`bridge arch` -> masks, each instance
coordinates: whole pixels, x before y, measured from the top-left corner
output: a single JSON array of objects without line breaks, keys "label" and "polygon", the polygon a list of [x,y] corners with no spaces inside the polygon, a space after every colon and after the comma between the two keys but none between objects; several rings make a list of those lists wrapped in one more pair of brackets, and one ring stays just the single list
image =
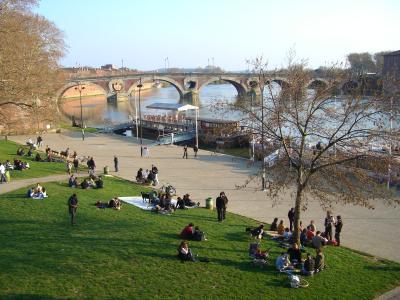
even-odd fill
[{"label": "bridge arch", "polygon": [[307,85],[307,88],[312,89],[317,89],[322,88],[324,89],[328,87],[329,83],[328,81],[322,78],[312,78]]},{"label": "bridge arch", "polygon": [[231,77],[227,77],[221,76],[219,77],[213,77],[203,82],[198,86],[198,87],[199,92],[203,87],[213,82],[222,80],[223,81],[227,82],[233,85],[237,91],[238,95],[240,96],[244,96],[247,94],[248,90],[244,83],[237,79],[238,78]]},{"label": "bridge arch", "polygon": [[287,79],[280,77],[274,77],[276,78],[271,78],[271,80],[269,81],[279,84],[282,89],[287,88],[290,86],[289,81],[288,83]]},{"label": "bridge arch", "polygon": [[141,80],[142,83],[146,82],[157,81],[162,81],[167,82],[174,86],[178,92],[181,99],[184,95],[184,89],[182,85],[177,81],[171,78],[164,76],[149,76],[147,77],[142,77],[141,79],[137,79],[129,88],[127,91],[127,94],[130,95],[135,89]]},{"label": "bridge arch", "polygon": [[104,94],[106,97],[108,93],[108,92],[104,87],[96,83],[88,81],[78,81],[76,82],[72,82],[68,83],[59,89],[58,90],[56,93],[56,100],[58,105],[59,103],[59,102],[63,95],[68,89],[81,85],[90,85],[95,86],[101,90]]}]

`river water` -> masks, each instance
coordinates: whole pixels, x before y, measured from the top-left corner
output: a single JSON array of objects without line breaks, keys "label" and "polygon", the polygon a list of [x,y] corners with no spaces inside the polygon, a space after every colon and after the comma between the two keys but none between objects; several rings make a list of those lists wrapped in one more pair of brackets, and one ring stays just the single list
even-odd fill
[{"label": "river water", "polygon": [[[113,123],[121,123],[129,121],[129,116],[135,117],[135,102],[138,103],[137,94],[135,100],[132,96],[129,101],[111,102],[107,102],[106,96],[94,96],[82,98],[82,106],[84,122],[88,126],[102,126]],[[237,101],[237,90],[230,84],[210,84],[201,89],[199,94],[200,102],[200,107],[199,116],[210,118],[238,119],[238,115],[230,114],[222,116],[213,109],[213,105],[219,100],[225,100],[231,102]],[[179,103],[179,95],[176,89],[171,85],[166,87],[149,89],[141,92],[141,107],[142,115],[153,114],[165,114],[167,111],[159,111],[147,108],[148,105],[159,102],[166,103]],[[74,116],[78,122],[80,118],[80,106],[79,99],[75,98],[71,98],[62,100],[61,109],[68,118]]]}]

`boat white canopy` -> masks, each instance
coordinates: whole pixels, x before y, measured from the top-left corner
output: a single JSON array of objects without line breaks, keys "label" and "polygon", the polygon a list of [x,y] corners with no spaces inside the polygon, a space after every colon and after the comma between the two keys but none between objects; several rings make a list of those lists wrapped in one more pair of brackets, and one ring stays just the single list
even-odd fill
[{"label": "boat white canopy", "polygon": [[183,104],[175,103],[177,104],[171,103],[153,103],[153,104],[146,106],[146,108],[164,110],[170,110],[179,112],[183,111],[192,110],[197,110],[200,108],[197,106],[187,104]]},{"label": "boat white canopy", "polygon": [[195,123],[196,141],[196,145],[198,148],[198,120],[197,122],[198,117],[199,107],[197,106],[187,104],[183,104],[175,103],[177,104],[169,103],[153,103],[153,104],[146,106],[146,108],[162,110],[167,110],[174,111],[178,113],[179,112],[191,110],[195,110]]}]

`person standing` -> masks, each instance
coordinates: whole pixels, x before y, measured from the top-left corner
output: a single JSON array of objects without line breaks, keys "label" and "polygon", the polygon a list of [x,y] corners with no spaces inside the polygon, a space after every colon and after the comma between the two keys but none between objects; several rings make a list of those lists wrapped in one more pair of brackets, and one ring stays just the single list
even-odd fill
[{"label": "person standing", "polygon": [[198,150],[199,150],[197,145],[194,145],[193,149],[195,158],[197,157],[197,154]]},{"label": "person standing", "polygon": [[89,170],[87,171],[89,171],[89,175],[94,175],[95,169],[96,167],[93,157],[92,157],[88,160],[87,165]]},{"label": "person standing", "polygon": [[78,200],[76,194],[73,194],[69,199],[68,201],[69,213],[71,217],[71,225],[77,224],[76,223],[76,215],[78,204]]},{"label": "person standing", "polygon": [[293,207],[289,210],[288,215],[288,217],[290,225],[289,228],[292,233],[293,230],[293,226],[295,218],[295,211]]},{"label": "person standing", "polygon": [[118,172],[118,158],[115,154],[114,156],[114,164],[115,172]]},{"label": "person standing", "polygon": [[72,171],[72,166],[73,166],[71,162],[69,161],[68,160],[66,164],[67,170],[68,175],[71,175]]},{"label": "person standing", "polygon": [[79,165],[79,161],[77,157],[75,157],[73,161],[73,165],[75,170],[75,174],[76,172],[78,175]]},{"label": "person standing", "polygon": [[224,192],[221,192],[219,196],[219,197],[216,198],[216,204],[218,216],[218,221],[221,222],[225,219],[228,200]]},{"label": "person standing", "polygon": [[188,159],[187,146],[186,144],[183,149],[184,150],[183,155],[182,159],[183,158],[184,158]]},{"label": "person standing", "polygon": [[43,140],[40,134],[37,138],[37,145],[38,147],[42,146],[42,142]]},{"label": "person standing", "polygon": [[325,219],[324,226],[325,224],[325,237],[330,241],[332,240],[333,236],[333,227],[335,223],[334,217],[332,215],[331,211],[327,211],[327,215]]},{"label": "person standing", "polygon": [[4,165],[2,165],[4,164],[0,162],[0,183],[7,182],[6,176],[5,173],[6,173],[6,169]]},{"label": "person standing", "polygon": [[338,215],[337,218],[337,220],[335,224],[335,239],[337,243],[337,246],[340,246],[340,236],[343,225],[342,219],[340,215]]}]

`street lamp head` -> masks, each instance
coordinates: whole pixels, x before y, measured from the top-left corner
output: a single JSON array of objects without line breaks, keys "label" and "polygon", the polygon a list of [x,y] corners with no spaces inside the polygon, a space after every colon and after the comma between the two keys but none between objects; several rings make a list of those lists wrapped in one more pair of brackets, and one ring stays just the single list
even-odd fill
[{"label": "street lamp head", "polygon": [[141,83],[137,85],[137,86],[140,90],[143,86]]}]

